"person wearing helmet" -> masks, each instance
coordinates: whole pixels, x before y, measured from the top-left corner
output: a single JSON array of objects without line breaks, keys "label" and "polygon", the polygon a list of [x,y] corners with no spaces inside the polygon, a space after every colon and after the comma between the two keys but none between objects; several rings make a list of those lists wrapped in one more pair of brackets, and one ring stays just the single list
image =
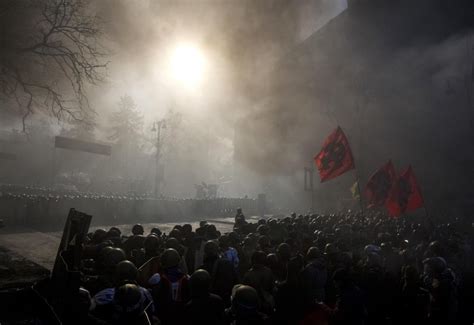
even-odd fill
[{"label": "person wearing helmet", "polygon": [[267,315],[259,312],[259,298],[256,290],[250,286],[240,284],[235,286],[232,291],[231,302],[231,307],[226,310],[226,316],[228,323],[235,324],[256,324],[269,324],[269,319]]},{"label": "person wearing helmet", "polygon": [[229,261],[219,255],[219,245],[213,241],[207,241],[204,246],[204,253],[203,264],[198,268],[206,270],[210,274],[212,279],[211,288],[211,292],[220,296],[228,306],[230,302],[230,297],[233,286],[238,283],[238,276],[233,264]]},{"label": "person wearing helmet", "polygon": [[360,325],[364,325],[366,322],[367,313],[362,292],[359,287],[355,285],[351,272],[346,269],[342,268],[337,270],[333,273],[332,280],[337,292],[336,306],[334,311],[333,320],[335,324],[350,325],[348,324]]},{"label": "person wearing helmet", "polygon": [[235,269],[237,270],[239,266],[239,259],[237,251],[235,248],[230,246],[230,239],[228,235],[222,235],[219,239],[219,246],[221,250],[222,254],[222,257],[232,263]]},{"label": "person wearing helmet", "polygon": [[180,260],[179,267],[182,272],[187,274],[188,270],[186,262],[185,257],[187,253],[188,249],[183,245],[181,243],[177,238],[173,237],[169,237],[166,241],[165,243],[165,247],[167,248],[171,248],[175,250],[179,253],[180,257]]},{"label": "person wearing helmet", "polygon": [[161,243],[160,238],[155,235],[150,235],[145,238],[144,244],[145,258],[146,262],[147,261],[154,257],[159,256],[160,244]]},{"label": "person wearing helmet", "polygon": [[390,306],[390,299],[387,288],[391,284],[388,280],[385,269],[383,266],[382,259],[380,255],[374,251],[369,250],[359,275],[361,277],[360,284],[361,289],[365,292],[366,298],[366,304],[368,312],[368,323],[373,324],[377,324],[383,321],[387,316]]},{"label": "person wearing helmet", "polygon": [[211,277],[209,273],[202,269],[198,269],[192,274],[190,278],[191,300],[186,305],[184,310],[186,317],[185,324],[222,324],[225,306],[223,300],[217,295],[210,293]]},{"label": "person wearing helmet", "polygon": [[106,239],[107,235],[107,231],[101,228],[100,228],[96,230],[95,230],[91,237],[90,244],[96,244],[96,245],[101,243]]},{"label": "person wearing helmet", "polygon": [[80,286],[77,291],[73,294],[68,297],[68,302],[65,307],[61,321],[65,324],[80,324],[103,325],[107,325],[107,323],[91,314],[90,311],[95,308],[94,302],[90,295],[89,291]]},{"label": "person wearing helmet", "polygon": [[142,287],[138,286],[137,281],[138,270],[134,264],[127,260],[123,260],[116,265],[114,277],[114,286],[102,290],[95,295],[93,299],[95,305],[98,306],[98,313],[106,314],[110,312],[110,306],[113,306],[115,302],[113,298],[117,293],[118,288],[131,284],[135,285],[137,287],[140,294],[140,300],[142,305],[148,306],[148,309],[151,314],[154,312],[154,305],[152,304],[153,300],[148,290]]},{"label": "person wearing helmet", "polygon": [[115,269],[115,278],[116,286],[118,286],[126,282],[136,282],[137,280],[138,272],[137,268],[132,262],[128,260],[125,260],[118,263]]},{"label": "person wearing helmet", "polygon": [[244,214],[243,213],[242,208],[238,207],[236,211],[236,214],[234,222],[234,230],[238,232],[241,231],[244,226],[247,225],[246,219]]},{"label": "person wearing helmet", "polygon": [[303,296],[304,296],[307,305],[309,305],[315,302],[321,302],[325,301],[325,288],[328,276],[326,262],[323,257],[321,253],[317,247],[310,247],[307,252],[306,257],[306,266],[303,270],[301,276],[301,280],[304,292]]},{"label": "person wearing helmet", "polygon": [[144,229],[142,225],[140,224],[135,224],[132,228],[132,234],[135,235],[143,235],[144,233]]},{"label": "person wearing helmet", "polygon": [[122,261],[126,260],[126,256],[124,251],[119,248],[114,248],[110,246],[105,246],[99,253],[95,261],[97,275],[88,277],[84,283],[84,287],[93,295],[102,290],[114,286],[115,272],[116,266]]},{"label": "person wearing helmet", "polygon": [[296,324],[304,309],[303,299],[304,297],[301,291],[303,289],[300,283],[300,274],[304,265],[302,257],[298,255],[289,261],[287,267],[288,267],[285,280],[277,283],[275,297],[275,313],[272,319],[274,324]]},{"label": "person wearing helmet", "polygon": [[112,227],[107,231],[106,240],[111,242],[116,247],[120,247],[122,246],[122,242],[121,231],[116,227]]},{"label": "person wearing helmet", "polygon": [[161,237],[162,233],[160,229],[156,227],[152,228],[150,231],[150,235],[154,234],[155,235],[158,237]]},{"label": "person wearing helmet", "polygon": [[135,224],[132,229],[132,236],[126,239],[123,245],[123,247],[126,253],[128,258],[132,258],[132,253],[136,255],[138,254],[132,251],[136,250],[140,250],[143,247],[145,239],[143,235],[144,231],[143,226],[139,224]]},{"label": "person wearing helmet", "polygon": [[160,276],[160,282],[158,286],[153,286],[152,294],[156,304],[158,316],[162,323],[163,324],[180,324],[183,320],[183,310],[190,297],[189,279],[188,275],[181,270],[179,264],[180,266],[181,257],[177,251],[172,248],[168,248],[162,253],[160,258],[162,270]]},{"label": "person wearing helmet", "polygon": [[149,324],[149,318],[146,313],[146,309],[153,306],[153,301],[147,290],[133,283],[125,283],[117,287],[104,290],[93,297],[94,307],[93,311],[94,315],[112,324]]},{"label": "person wearing helmet", "polygon": [[437,256],[423,260],[424,270],[423,280],[424,286],[430,293],[429,320],[435,324],[445,324],[454,322],[458,311],[457,290],[456,276],[452,270],[446,266],[447,264],[444,258]]},{"label": "person wearing helmet", "polygon": [[429,303],[430,300],[428,291],[421,286],[422,284],[419,273],[415,267],[411,265],[406,265],[402,271],[400,303],[400,312],[398,312],[394,315],[395,323],[402,324],[426,324],[427,322]]},{"label": "person wearing helmet", "polygon": [[257,292],[260,299],[262,303],[262,310],[269,312],[273,308],[274,304],[273,298],[271,294],[273,292],[274,284],[274,277],[270,269],[265,266],[266,258],[267,254],[261,251],[256,251],[251,258],[251,262],[252,266],[248,272],[245,275],[242,282],[243,284],[248,285],[254,288]]}]

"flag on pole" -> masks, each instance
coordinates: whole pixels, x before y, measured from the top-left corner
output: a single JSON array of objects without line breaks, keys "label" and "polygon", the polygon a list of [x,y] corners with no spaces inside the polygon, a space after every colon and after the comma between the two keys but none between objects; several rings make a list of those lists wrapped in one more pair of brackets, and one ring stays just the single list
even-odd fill
[{"label": "flag on pole", "polygon": [[379,206],[383,206],[387,199],[394,183],[396,179],[396,172],[391,160],[374,172],[370,178],[365,188],[364,193],[367,199],[368,204],[368,208]]},{"label": "flag on pole", "polygon": [[358,200],[360,199],[359,184],[357,180],[351,187],[350,190],[352,194],[353,199]]},{"label": "flag on pole", "polygon": [[424,203],[420,188],[418,184],[414,173],[411,166],[400,173],[393,186],[386,201],[385,205],[390,215],[395,217],[407,212],[413,211],[423,206]]},{"label": "flag on pole", "polygon": [[355,168],[353,157],[348,141],[344,133],[340,127],[336,127],[338,128],[330,134],[326,139],[321,150],[314,158],[317,167],[319,171],[321,182],[332,179],[350,170]]}]

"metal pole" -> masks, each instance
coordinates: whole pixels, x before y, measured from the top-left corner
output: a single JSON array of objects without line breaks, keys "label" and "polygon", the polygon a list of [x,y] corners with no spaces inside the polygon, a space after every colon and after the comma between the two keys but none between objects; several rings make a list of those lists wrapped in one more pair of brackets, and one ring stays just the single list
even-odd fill
[{"label": "metal pole", "polygon": [[311,196],[311,212],[314,213],[315,211],[315,202],[314,191],[314,172],[315,170],[313,166],[310,170],[310,178]]},{"label": "metal pole", "polygon": [[362,194],[360,188],[360,180],[357,169],[355,167],[355,176],[357,184],[358,193],[359,197],[359,202],[360,208],[362,213],[365,213],[362,200]]},{"label": "metal pole", "polygon": [[158,198],[160,191],[160,184],[159,165],[161,141],[161,127],[162,121],[157,121],[159,122],[156,122],[157,129],[156,150],[156,162],[155,183],[155,198]]},{"label": "metal pole", "polygon": [[161,180],[162,176],[160,172],[160,168],[161,148],[162,142],[161,135],[162,129],[166,128],[166,123],[164,119],[161,120],[156,122],[155,123],[157,133],[156,146],[156,163],[155,184],[155,196],[157,199],[160,194],[160,188]]}]

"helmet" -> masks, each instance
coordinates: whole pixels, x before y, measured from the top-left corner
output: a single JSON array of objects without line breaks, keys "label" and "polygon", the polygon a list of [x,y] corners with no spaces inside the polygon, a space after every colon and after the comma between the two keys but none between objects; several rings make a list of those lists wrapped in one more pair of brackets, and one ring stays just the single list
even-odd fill
[{"label": "helmet", "polygon": [[99,243],[106,239],[107,233],[104,229],[96,229],[91,238],[92,242],[99,244],[97,243]]},{"label": "helmet", "polygon": [[188,234],[192,233],[192,225],[190,224],[184,224],[182,227],[182,231],[184,234]]},{"label": "helmet", "polygon": [[209,291],[210,286],[211,282],[211,278],[210,275],[206,270],[202,269],[198,269],[191,275],[190,280],[190,285],[193,295],[210,292]]},{"label": "helmet", "polygon": [[440,242],[438,241],[432,241],[428,246],[428,250],[432,253],[438,255],[442,253],[442,246]]},{"label": "helmet", "polygon": [[230,239],[228,235],[222,235],[219,239],[218,241],[221,248],[226,249],[229,245],[230,247]]},{"label": "helmet", "polygon": [[176,228],[174,229],[169,233],[169,237],[173,238],[180,239],[182,238],[182,234],[180,230]]},{"label": "helmet", "polygon": [[152,252],[158,250],[160,244],[160,240],[154,235],[150,235],[146,237],[144,243],[144,247],[145,251],[150,252]]},{"label": "helmet", "polygon": [[254,310],[258,308],[258,295],[256,290],[250,286],[244,285],[239,285],[234,286],[232,290],[232,307],[238,311],[243,309],[247,311],[250,310]]},{"label": "helmet", "polygon": [[204,252],[205,256],[211,256],[209,257],[217,256],[218,254],[219,247],[218,246],[214,241],[207,241],[204,246]]},{"label": "helmet", "polygon": [[161,264],[164,269],[165,269],[178,266],[180,262],[181,258],[179,254],[176,250],[172,248],[168,248],[162,253],[161,258]]},{"label": "helmet", "polygon": [[125,260],[118,263],[115,270],[116,277],[119,282],[122,281],[127,280],[134,281],[137,279],[138,273],[137,267],[130,261],[129,260]]},{"label": "helmet", "polygon": [[118,248],[114,248],[110,249],[106,248],[102,249],[100,254],[103,259],[103,263],[106,268],[115,268],[116,265],[120,262],[126,260],[126,255],[125,253],[122,249]]},{"label": "helmet", "polygon": [[270,240],[267,236],[263,235],[258,238],[258,244],[262,247],[266,247],[270,246]]},{"label": "helmet", "polygon": [[180,246],[180,245],[179,241],[175,238],[173,237],[169,237],[166,242],[165,244],[166,248],[172,248],[178,250]]},{"label": "helmet", "polygon": [[338,251],[337,247],[330,243],[327,243],[325,247],[324,255],[325,253],[325,255],[329,255],[337,253]]},{"label": "helmet", "polygon": [[134,284],[124,284],[115,290],[114,298],[115,306],[120,313],[127,313],[136,312],[141,307],[140,303],[141,299],[141,292],[138,286]]},{"label": "helmet", "polygon": [[310,247],[307,252],[306,256],[308,260],[312,260],[317,259],[321,257],[321,253],[319,249],[316,247]]},{"label": "helmet", "polygon": [[266,256],[266,266],[271,267],[269,268],[275,267],[278,263],[278,258],[276,254],[272,253],[271,253]]},{"label": "helmet", "polygon": [[115,227],[111,227],[107,233],[107,238],[116,238],[120,239],[121,235],[121,233],[119,229]]},{"label": "helmet", "polygon": [[277,253],[279,257],[285,260],[289,260],[291,256],[291,248],[289,244],[285,243],[281,243],[278,247],[277,249]]},{"label": "helmet", "polygon": [[439,257],[433,257],[423,260],[423,264],[424,264],[428,265],[431,270],[435,273],[442,273],[447,268],[447,264],[444,258],[437,256]]},{"label": "helmet", "polygon": [[132,234],[135,235],[143,235],[144,231],[144,229],[142,225],[140,224],[135,224],[132,229]]},{"label": "helmet", "polygon": [[257,229],[257,231],[260,235],[264,235],[268,234],[269,228],[265,224],[261,224],[257,227],[256,231]]},{"label": "helmet", "polygon": [[375,245],[370,244],[365,246],[364,251],[367,255],[371,253],[379,253],[381,251],[380,247]]}]

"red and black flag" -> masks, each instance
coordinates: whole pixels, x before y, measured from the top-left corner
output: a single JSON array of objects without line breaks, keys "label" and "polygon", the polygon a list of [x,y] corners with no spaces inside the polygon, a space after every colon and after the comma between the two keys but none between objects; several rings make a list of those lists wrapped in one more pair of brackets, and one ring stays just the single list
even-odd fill
[{"label": "red and black flag", "polygon": [[339,127],[329,135],[324,142],[322,150],[316,155],[314,159],[320,175],[321,182],[334,178],[342,174],[351,169],[355,168],[352,153],[347,139],[341,128]]},{"label": "red and black flag", "polygon": [[365,194],[369,208],[376,206],[383,206],[387,199],[394,183],[396,179],[396,172],[394,167],[391,161],[389,161],[373,173],[368,182],[365,188]]},{"label": "red and black flag", "polygon": [[400,173],[391,190],[385,204],[388,211],[391,216],[398,216],[403,213],[413,211],[423,206],[424,203],[423,198],[414,173],[410,165],[407,169]]}]

